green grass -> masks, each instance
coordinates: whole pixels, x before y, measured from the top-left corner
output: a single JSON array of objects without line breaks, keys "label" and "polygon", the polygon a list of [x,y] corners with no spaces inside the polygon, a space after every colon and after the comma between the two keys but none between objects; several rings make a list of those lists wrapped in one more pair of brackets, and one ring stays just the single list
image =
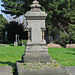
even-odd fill
[{"label": "green grass", "polygon": [[14,67],[16,62],[17,61],[21,60],[22,55],[24,54],[25,48],[26,47],[19,46],[15,47],[11,46],[7,47],[0,47],[0,66],[9,66],[7,65]]},{"label": "green grass", "polygon": [[[14,67],[14,66],[16,62],[16,61],[20,61],[22,56],[25,52],[25,47],[19,46],[15,47],[11,46],[7,47],[0,47],[0,66],[9,66],[7,65]],[[53,59],[57,60],[57,63],[58,61],[61,65],[68,66],[75,66],[75,48],[49,48],[48,51],[50,55],[51,55]]]},{"label": "green grass", "polygon": [[75,66],[75,48],[49,48],[48,51],[50,55],[51,55],[53,59],[57,60],[57,62],[64,66]]}]

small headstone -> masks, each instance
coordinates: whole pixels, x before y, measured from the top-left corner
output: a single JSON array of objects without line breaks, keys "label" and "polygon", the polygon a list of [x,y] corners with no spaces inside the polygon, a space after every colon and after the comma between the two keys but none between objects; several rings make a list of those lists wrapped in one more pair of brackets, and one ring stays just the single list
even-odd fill
[{"label": "small headstone", "polygon": [[23,40],[22,42],[22,46],[26,46],[23,44]]},{"label": "small headstone", "polygon": [[16,33],[15,38],[16,41],[14,41],[14,46],[18,46],[18,35]]},{"label": "small headstone", "polygon": [[67,43],[66,48],[75,48],[75,44],[68,44]]},{"label": "small headstone", "polygon": [[5,39],[7,39],[7,36],[8,32],[6,30],[5,35]]},{"label": "small headstone", "polygon": [[61,48],[61,45],[57,44],[55,44],[51,43],[46,46],[48,47],[51,48],[49,47],[57,48]]},{"label": "small headstone", "polygon": [[17,46],[18,46],[18,44],[15,40],[14,42],[14,47]]}]

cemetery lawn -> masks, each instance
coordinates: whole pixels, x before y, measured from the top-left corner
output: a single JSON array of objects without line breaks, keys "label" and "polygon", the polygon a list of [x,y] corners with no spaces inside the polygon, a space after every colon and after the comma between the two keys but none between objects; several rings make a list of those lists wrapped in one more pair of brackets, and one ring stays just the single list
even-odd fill
[{"label": "cemetery lawn", "polygon": [[64,66],[75,66],[75,48],[49,48],[48,51],[49,53],[52,57],[54,59],[60,64]]},{"label": "cemetery lawn", "polygon": [[22,60],[21,59],[22,55],[24,54],[25,49],[26,48],[22,46],[12,47],[14,46],[10,46],[8,47],[0,47],[0,66],[10,66],[15,67],[16,61]]},{"label": "cemetery lawn", "polygon": [[[16,61],[20,61],[22,56],[23,55],[25,51],[25,47],[21,46],[13,47],[14,46],[11,46],[7,47],[0,47],[0,66],[10,66],[15,67]],[[75,48],[49,48],[48,51],[49,53],[52,57],[54,59],[59,63],[64,66],[75,66]]]}]

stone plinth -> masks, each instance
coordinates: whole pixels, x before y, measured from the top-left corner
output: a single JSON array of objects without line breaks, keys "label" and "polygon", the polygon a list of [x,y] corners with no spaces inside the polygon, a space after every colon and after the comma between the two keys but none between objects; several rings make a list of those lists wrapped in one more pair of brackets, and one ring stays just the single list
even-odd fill
[{"label": "stone plinth", "polygon": [[43,52],[37,51],[38,52],[32,51],[30,52],[26,52],[26,53],[23,57],[23,61],[25,62],[29,62],[27,63],[32,62],[43,62],[41,61],[45,62],[49,62],[50,60],[50,55],[49,57],[48,52],[44,52],[43,50]]},{"label": "stone plinth", "polygon": [[[23,63],[21,64],[22,63],[17,63],[18,70],[16,71],[18,71],[18,75],[71,75],[68,70],[61,68],[50,68],[46,67],[42,69],[37,69],[34,67],[33,69],[29,68],[27,70],[26,64],[24,64],[26,66],[23,66]],[[37,66],[36,66],[37,68],[39,67]],[[29,66],[30,66],[30,65],[29,64]]]}]

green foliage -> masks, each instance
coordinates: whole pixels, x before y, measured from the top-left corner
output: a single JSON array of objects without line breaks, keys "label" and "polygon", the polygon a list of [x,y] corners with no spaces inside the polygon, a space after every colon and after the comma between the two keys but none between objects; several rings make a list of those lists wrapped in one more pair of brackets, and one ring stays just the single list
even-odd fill
[{"label": "green foliage", "polygon": [[19,43],[19,45],[22,45],[22,41],[24,46],[25,45],[27,44],[27,40],[20,40]]},{"label": "green foliage", "polygon": [[22,40],[24,45],[28,44],[27,43],[27,40]]},{"label": "green foliage", "polygon": [[60,39],[59,44],[64,46],[69,43],[70,39],[68,34],[60,32],[62,33],[59,34],[61,34],[59,39],[59,41]]},{"label": "green foliage", "polygon": [[2,36],[3,28],[4,30],[6,23],[7,25],[7,20],[4,18],[2,14],[0,16],[0,37]]},{"label": "green foliage", "polygon": [[21,25],[16,22],[13,21],[7,24],[6,25],[4,31],[4,32],[7,31],[8,33],[8,40],[13,43],[15,40],[15,35],[18,34],[19,36],[20,41],[22,39],[27,39],[26,35],[27,37],[27,32],[24,32],[22,25]]},{"label": "green foliage", "polygon": [[[65,35],[64,38],[65,38],[66,34],[70,35],[71,33],[72,32],[74,33],[74,31],[72,31],[73,29],[69,30],[68,28],[70,28],[69,23],[74,25],[75,23],[75,1],[73,0],[38,0],[41,5],[42,5],[41,9],[46,12],[48,16],[47,15],[46,22],[46,26],[48,31],[47,31],[49,36],[53,36],[54,42],[56,39],[56,37],[59,31],[60,37],[61,38],[61,35],[63,37],[61,33],[63,33]],[[7,14],[16,15],[16,17],[26,13],[26,12],[30,10],[30,6],[33,0],[18,0],[20,1],[12,0],[2,0],[4,4],[1,6],[5,7],[6,10],[2,10],[3,12]],[[73,40],[72,37],[69,39],[72,39],[71,43],[75,43],[73,42],[74,40],[74,35],[73,36]],[[64,43],[63,40],[62,43]],[[62,39],[59,40],[61,41]],[[67,41],[65,43],[68,41],[64,40]]]},{"label": "green foliage", "polygon": [[52,57],[54,59],[59,63],[64,66],[75,66],[75,48],[49,48],[48,51],[49,53]]},{"label": "green foliage", "polygon": [[75,43],[75,24],[73,25],[70,24],[69,33],[70,43]]}]

